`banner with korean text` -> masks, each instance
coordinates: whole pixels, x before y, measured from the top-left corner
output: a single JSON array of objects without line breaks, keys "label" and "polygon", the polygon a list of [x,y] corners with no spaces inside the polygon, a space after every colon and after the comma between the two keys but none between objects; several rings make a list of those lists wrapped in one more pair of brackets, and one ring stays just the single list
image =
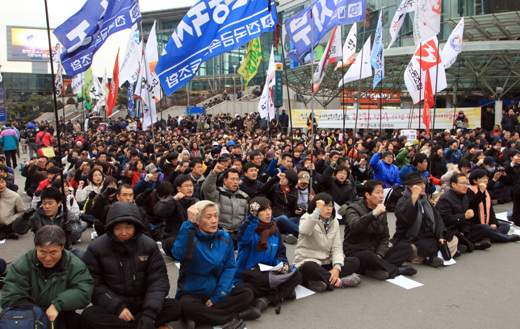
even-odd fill
[{"label": "banner with korean text", "polygon": [[[274,31],[278,22],[276,10],[274,1],[248,1],[244,0],[230,1],[199,0],[188,12],[172,34],[161,56],[155,69],[165,93],[169,96],[176,90],[187,84],[197,73],[202,63],[207,60],[221,54],[235,49],[260,36],[263,32]],[[268,3],[272,3],[269,8]]]},{"label": "banner with korean text", "polygon": [[[409,127],[410,121],[410,109],[384,109],[382,112],[381,129],[419,129],[419,113],[422,117],[422,109],[416,108],[412,114],[411,123],[411,127]],[[481,126],[481,107],[473,108],[457,108],[455,112],[453,108],[436,108],[434,129],[452,129],[455,118],[459,110],[462,110],[468,118],[469,124],[469,129],[474,129]],[[336,110],[314,110],[315,115],[319,128],[330,129],[343,128],[343,111],[338,109]],[[358,129],[367,129],[368,124],[370,129],[379,129],[380,119],[380,109],[375,109],[367,110],[362,108],[358,113]],[[310,112],[309,110],[292,109],[292,124],[293,128],[303,128],[307,126],[306,122]],[[345,111],[346,116],[345,123],[345,128],[354,128],[356,119],[356,110],[349,109]],[[421,119],[421,129],[426,129],[421,117]],[[433,117],[433,110],[430,115]]]}]

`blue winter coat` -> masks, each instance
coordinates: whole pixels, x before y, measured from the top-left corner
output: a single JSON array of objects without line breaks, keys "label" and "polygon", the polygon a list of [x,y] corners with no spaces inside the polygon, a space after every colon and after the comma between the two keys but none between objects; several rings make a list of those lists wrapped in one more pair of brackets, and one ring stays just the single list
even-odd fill
[{"label": "blue winter coat", "polygon": [[[186,221],[182,225],[172,250],[173,258],[181,260],[181,267],[179,275],[176,299],[188,294],[207,296],[213,304],[223,300],[229,296],[233,286],[233,279],[236,269],[236,265],[234,255],[234,248],[232,240],[228,233],[220,229],[216,233],[211,235],[203,233],[190,221]],[[193,234],[193,242],[189,243],[190,238],[190,234]],[[191,245],[188,249],[188,243]]]},{"label": "blue winter coat", "polygon": [[[406,180],[406,175],[413,172],[418,172],[418,169],[414,166],[410,164],[403,166],[399,174],[400,180],[403,182],[407,181]],[[426,192],[429,193],[433,193],[434,191],[434,186],[432,183],[428,183],[428,178],[430,178],[430,175],[428,171],[422,171],[424,172],[419,172],[426,184]]]},{"label": "blue winter coat", "polygon": [[260,263],[268,265],[275,266],[282,262],[289,264],[286,255],[286,249],[282,237],[278,228],[276,230],[275,234],[271,235],[268,240],[268,249],[264,251],[255,250],[260,238],[259,234],[255,232],[259,222],[258,217],[253,217],[252,215],[248,215],[246,219],[239,229],[237,234],[238,246],[238,250],[235,277],[234,281],[235,285],[241,283],[242,279],[241,275],[244,269],[252,268]]},{"label": "blue winter coat", "polygon": [[273,158],[269,164],[268,169],[267,167],[267,172],[270,178],[271,177],[276,176],[279,172],[283,173],[283,172],[288,169],[284,168],[281,164],[279,168],[281,170],[279,171],[277,170],[277,166],[278,160],[277,160]]},{"label": "blue winter coat", "polygon": [[449,147],[448,147],[444,149],[444,157],[446,161],[446,163],[451,163],[458,164],[458,163],[462,156],[462,152],[458,149],[455,151],[454,151]]},{"label": "blue winter coat", "polygon": [[370,166],[372,167],[374,175],[374,179],[379,179],[385,184],[384,188],[389,188],[397,184],[401,185],[402,183],[399,177],[399,170],[397,166],[393,164],[388,164],[383,161],[379,161],[380,157],[380,153],[375,153],[370,161]]},{"label": "blue winter coat", "polygon": [[134,194],[136,196],[146,191],[148,188],[153,189],[157,189],[157,188],[162,182],[162,181],[159,176],[156,182],[145,181],[145,177],[142,177],[136,184],[133,188]]},{"label": "blue winter coat", "polygon": [[14,130],[9,127],[7,127],[0,135],[0,143],[5,151],[8,151],[17,150],[18,146],[19,139],[17,135],[15,130]]}]

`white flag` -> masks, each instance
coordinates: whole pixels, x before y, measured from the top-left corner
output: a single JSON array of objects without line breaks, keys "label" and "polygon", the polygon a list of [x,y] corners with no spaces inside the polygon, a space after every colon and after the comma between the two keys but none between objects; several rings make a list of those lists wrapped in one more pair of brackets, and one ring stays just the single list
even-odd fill
[{"label": "white flag", "polygon": [[357,44],[357,23],[354,23],[351,28],[348,35],[346,40],[343,46],[342,52],[343,60],[339,61],[335,69],[336,70],[339,68],[350,65],[353,63],[355,57]]},{"label": "white flag", "polygon": [[109,92],[108,84],[108,80],[106,71],[106,67],[104,73],[104,75],[101,84],[101,86],[104,92],[104,96],[102,100],[99,100],[103,102],[103,107],[104,105],[105,107]]},{"label": "white flag", "polygon": [[272,88],[275,83],[275,76],[276,68],[274,60],[274,52],[272,46],[271,52],[267,74],[266,80],[262,94],[258,106],[258,112],[260,113],[260,117],[263,118],[274,119],[274,114],[275,112],[274,105]]},{"label": "white flag", "polygon": [[372,67],[370,62],[371,52],[371,37],[369,36],[362,49],[357,55],[355,60],[338,85],[339,88],[344,84],[354,81],[372,76]]},{"label": "white flag", "polygon": [[0,73],[0,82],[4,81],[3,80],[3,78],[1,72]]},{"label": "white flag", "polygon": [[139,76],[139,68],[141,60],[142,50],[142,45],[139,40],[139,32],[138,28],[137,23],[131,28],[129,39],[127,44],[126,53],[121,64],[119,74],[119,88],[128,80],[131,84],[137,80]]},{"label": "white flag", "polygon": [[157,43],[155,29],[155,21],[150,33],[141,64],[141,69],[136,87],[135,94],[141,97],[143,101],[143,129],[145,129],[157,121],[156,109],[156,105],[155,103],[159,101],[161,96],[161,89],[159,79],[155,73],[155,69],[158,59]]},{"label": "white flag", "polygon": [[84,72],[81,73],[76,75],[72,77],[71,87],[73,91],[74,94],[81,95],[82,93],[82,89],[84,82],[85,79]]},{"label": "white flag", "polygon": [[420,44],[420,43],[430,39],[435,36],[440,32],[441,12],[441,0],[417,0],[417,5],[415,15],[413,34],[414,36],[414,41],[416,45]]},{"label": "white flag", "polygon": [[406,17],[406,13],[413,12],[416,10],[417,0],[402,0],[402,1],[395,14],[392,20],[389,30],[391,36],[391,40],[388,46],[388,50],[397,38],[399,32]]},{"label": "white flag", "polygon": [[56,73],[55,77],[55,81],[56,95],[58,97],[61,95],[63,87],[62,67],[61,61],[59,61],[58,64]]},{"label": "white flag", "polygon": [[62,51],[61,48],[61,44],[58,42],[54,48],[52,48],[52,57],[53,63],[61,63],[61,58],[60,56]]},{"label": "white flag", "polygon": [[459,53],[460,53],[462,49],[464,26],[464,17],[462,17],[460,21],[450,35],[442,51],[442,57],[444,64],[445,70],[452,66],[455,62]]},{"label": "white flag", "polygon": [[436,36],[430,39],[418,46],[411,60],[405,70],[404,77],[405,83],[415,105],[417,103],[424,98],[426,76],[426,71],[429,71],[430,75],[430,79],[432,86],[431,90],[435,93],[441,91],[447,87],[446,75],[445,73],[444,64],[438,50],[438,41]]},{"label": "white flag", "polygon": [[336,58],[341,55],[341,26],[340,26],[333,29],[332,33],[326,48],[317,67],[316,68],[311,81],[312,87],[313,92],[317,92],[324,77],[325,73],[326,66],[331,63],[334,63]]}]

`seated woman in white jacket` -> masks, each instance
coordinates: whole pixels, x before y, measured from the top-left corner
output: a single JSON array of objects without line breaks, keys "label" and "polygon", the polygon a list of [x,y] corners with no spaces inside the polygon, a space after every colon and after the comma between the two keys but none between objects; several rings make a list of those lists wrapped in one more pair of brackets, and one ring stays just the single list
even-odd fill
[{"label": "seated woman in white jacket", "polygon": [[361,280],[355,273],[359,268],[359,260],[354,257],[344,257],[339,229],[339,224],[337,220],[333,215],[334,200],[328,193],[319,193],[310,203],[306,214],[301,217],[299,228],[299,235],[296,247],[294,262],[302,275],[304,285],[310,289],[317,292],[322,292],[328,289],[353,287],[359,284]]},{"label": "seated woman in white jacket", "polygon": [[79,183],[78,188],[76,191],[76,199],[79,204],[84,204],[84,203],[90,195],[91,191],[95,193],[94,197],[99,194],[102,188],[104,180],[104,176],[101,170],[96,168],[91,170],[88,175],[88,185],[85,187],[82,180]]}]

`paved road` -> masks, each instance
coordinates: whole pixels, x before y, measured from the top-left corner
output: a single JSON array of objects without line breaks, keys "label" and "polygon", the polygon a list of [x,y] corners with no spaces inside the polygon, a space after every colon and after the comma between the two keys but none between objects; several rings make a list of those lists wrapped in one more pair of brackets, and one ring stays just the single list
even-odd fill
[{"label": "paved road", "polygon": [[[387,282],[382,282],[366,277],[362,277],[362,283],[357,287],[314,295],[300,300],[284,302],[280,315],[276,315],[273,308],[268,308],[260,319],[248,322],[248,329],[273,328],[457,328],[518,328],[520,324],[518,317],[520,286],[518,282],[520,270],[519,254],[520,246],[517,242],[505,244],[494,244],[491,249],[466,254],[457,259],[457,264],[449,267],[435,269],[428,266],[418,266],[418,273],[412,278],[425,285],[418,288],[407,290]],[[28,233],[16,241],[10,240],[0,246],[0,256],[10,263],[33,246],[33,233]],[[179,269],[165,256],[171,285],[170,296],[174,296]],[[89,245],[91,229],[87,229],[77,247],[84,249]],[[512,203],[494,206],[497,213],[512,209]],[[392,235],[395,228],[395,214],[388,214]],[[288,259],[292,260],[294,255],[294,246],[287,246]],[[17,170],[16,182],[23,188],[23,179]],[[23,193],[24,204],[29,205],[29,198]]]}]

